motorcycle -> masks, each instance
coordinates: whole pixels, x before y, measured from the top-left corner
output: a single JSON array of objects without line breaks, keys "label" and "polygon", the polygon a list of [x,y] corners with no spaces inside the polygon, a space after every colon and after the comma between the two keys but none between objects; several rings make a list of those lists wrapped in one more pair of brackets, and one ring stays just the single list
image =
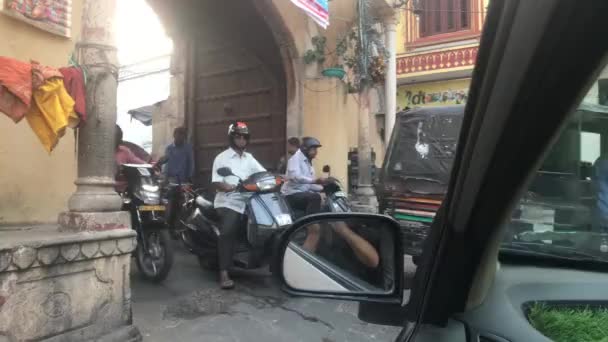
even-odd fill
[{"label": "motorcycle", "polygon": [[[321,208],[322,212],[334,212],[338,213],[343,212],[351,212],[351,205],[345,192],[343,186],[339,180],[333,177],[329,177],[326,183],[323,187],[322,193],[325,193],[325,200],[323,205]],[[304,210],[292,209],[292,216],[294,221],[306,215]]]},{"label": "motorcycle", "polygon": [[[245,269],[254,269],[265,265],[269,265],[274,255],[275,246],[281,233],[292,224],[290,210],[284,199],[278,193],[283,180],[269,172],[259,172],[244,180],[240,180],[236,190],[248,196],[243,224],[245,228],[238,233],[233,260],[235,266]],[[194,191],[190,191],[185,200],[181,212],[186,214],[180,215],[182,240],[189,251],[197,256],[202,268],[210,270],[218,270],[218,239],[221,229],[220,218],[214,208],[213,203]],[[232,176],[236,177],[229,168],[220,168],[217,173],[224,177]]]},{"label": "motorcycle", "polygon": [[123,201],[123,210],[130,212],[132,227],[137,233],[137,247],[134,252],[137,266],[144,278],[156,282],[163,281],[168,275],[173,263],[173,250],[171,246],[168,228],[165,218],[165,205],[161,204],[160,187],[154,174],[152,165],[144,164],[122,164],[122,171],[127,180],[127,190],[121,194]]},{"label": "motorcycle", "polygon": [[327,180],[327,184],[324,186],[323,191],[326,195],[326,199],[324,209],[328,212],[351,212],[351,205],[348,199],[348,195],[344,192],[344,188],[339,180],[333,177],[329,177]]}]

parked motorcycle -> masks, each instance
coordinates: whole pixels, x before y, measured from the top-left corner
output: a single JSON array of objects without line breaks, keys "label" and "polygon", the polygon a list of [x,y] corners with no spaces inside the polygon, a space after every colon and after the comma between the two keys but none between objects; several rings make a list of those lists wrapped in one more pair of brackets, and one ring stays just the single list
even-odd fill
[{"label": "parked motorcycle", "polygon": [[173,263],[173,252],[170,242],[168,227],[165,218],[165,205],[161,204],[160,187],[154,174],[152,165],[144,164],[122,164],[122,171],[126,178],[128,183],[126,191],[120,194],[123,200],[123,210],[130,212],[132,227],[137,233],[137,247],[134,252],[138,269],[146,279],[157,282],[164,280],[168,275]]},{"label": "parked motorcycle", "polygon": [[[235,191],[245,194],[249,197],[247,202],[243,227],[238,234],[233,261],[235,266],[246,269],[253,269],[269,264],[273,256],[274,247],[278,240],[279,236],[292,222],[289,207],[279,193],[282,179],[268,172],[261,172],[252,175],[248,178],[240,181]],[[220,218],[213,207],[213,203],[192,190],[183,205],[182,212],[186,215],[179,215],[182,224],[181,234],[183,242],[190,251],[197,256],[203,269],[218,270],[218,237],[221,230]],[[236,177],[229,168],[220,168],[217,173],[224,177],[232,176]]]}]

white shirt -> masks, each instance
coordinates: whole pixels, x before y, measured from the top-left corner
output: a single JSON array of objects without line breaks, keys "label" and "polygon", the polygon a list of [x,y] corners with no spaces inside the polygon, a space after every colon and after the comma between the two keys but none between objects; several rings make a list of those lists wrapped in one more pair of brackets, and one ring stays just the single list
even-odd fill
[{"label": "white shirt", "polygon": [[[217,156],[214,161],[212,171],[212,183],[224,183],[232,185],[238,185],[239,179],[244,180],[254,173],[267,171],[250,153],[245,152],[241,155],[231,148],[229,148]],[[227,193],[223,192],[218,192],[215,197],[214,208],[227,208],[243,214],[245,210],[248,197],[245,193],[233,192]],[[222,177],[218,174],[217,170],[223,167],[229,167],[235,176]]]},{"label": "white shirt", "polygon": [[288,160],[286,180],[288,181],[282,186],[282,193],[285,195],[289,195],[301,192],[319,192],[323,190],[323,186],[314,183],[316,179],[315,172],[311,162],[301,150],[299,150]]}]

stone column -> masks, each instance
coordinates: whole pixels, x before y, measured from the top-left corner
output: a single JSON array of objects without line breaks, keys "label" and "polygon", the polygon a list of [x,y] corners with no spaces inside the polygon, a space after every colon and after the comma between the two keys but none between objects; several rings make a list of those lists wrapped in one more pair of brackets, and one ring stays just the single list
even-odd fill
[{"label": "stone column", "polygon": [[371,168],[372,162],[371,158],[370,127],[370,118],[371,114],[370,107],[370,94],[371,88],[368,86],[364,86],[359,95],[358,136],[358,187],[356,192],[357,200],[355,206],[355,211],[376,212],[377,202],[372,182],[372,173]]},{"label": "stone column", "polygon": [[388,145],[395,122],[397,102],[396,104],[397,88],[396,52],[397,47],[396,34],[397,19],[395,15],[391,15],[385,19],[384,23],[385,31],[386,48],[389,54],[385,79],[385,142]]},{"label": "stone column", "polygon": [[59,214],[60,229],[73,231],[130,228],[129,214],[121,211],[122,200],[114,190],[114,180],[115,164],[114,160],[115,146],[116,104],[118,70],[117,53],[115,45],[114,21],[116,5],[116,0],[85,0],[83,4],[81,39],[76,45],[79,62],[86,70],[87,82],[86,89],[87,119],[78,130],[78,177],[76,181],[77,189],[68,202],[69,212]]}]

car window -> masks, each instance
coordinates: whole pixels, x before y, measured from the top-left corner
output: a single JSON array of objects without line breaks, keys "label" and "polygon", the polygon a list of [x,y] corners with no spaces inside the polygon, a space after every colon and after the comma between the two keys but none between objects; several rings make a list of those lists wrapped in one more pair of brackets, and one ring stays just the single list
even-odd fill
[{"label": "car window", "polygon": [[503,255],[523,255],[582,260],[608,261],[608,108],[601,99],[599,89],[608,75],[608,67],[593,84],[589,91],[572,114],[535,174],[526,190],[518,202],[507,226],[501,249]]},{"label": "car window", "polygon": [[[608,262],[608,103],[604,100],[603,88],[608,80],[608,68],[606,68],[573,113],[545,157],[519,201],[507,224],[505,236],[501,246],[501,255],[540,256],[555,258],[584,258]],[[399,114],[382,173],[381,186],[379,194],[381,212],[397,219],[401,224],[405,258],[406,274],[414,275],[416,269],[415,258],[420,255],[430,227],[446,193],[461,124],[465,106],[418,108]]]}]

